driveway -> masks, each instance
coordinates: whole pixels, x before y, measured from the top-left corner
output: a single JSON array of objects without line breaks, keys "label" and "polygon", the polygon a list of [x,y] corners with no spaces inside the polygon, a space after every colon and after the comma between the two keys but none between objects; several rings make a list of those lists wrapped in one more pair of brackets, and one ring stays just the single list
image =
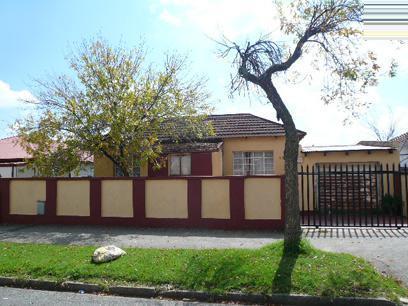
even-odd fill
[{"label": "driveway", "polygon": [[[182,229],[141,229],[122,227],[76,226],[47,226],[1,225],[0,230],[0,241],[84,245],[93,245],[97,246],[109,244],[114,244],[120,247],[165,248],[259,248],[269,243],[277,241],[283,238],[282,233],[276,232],[200,230]],[[329,251],[350,253],[365,258],[376,266],[379,271],[392,275],[401,280],[408,286],[408,229],[309,229],[305,228],[304,235],[316,247]]]}]

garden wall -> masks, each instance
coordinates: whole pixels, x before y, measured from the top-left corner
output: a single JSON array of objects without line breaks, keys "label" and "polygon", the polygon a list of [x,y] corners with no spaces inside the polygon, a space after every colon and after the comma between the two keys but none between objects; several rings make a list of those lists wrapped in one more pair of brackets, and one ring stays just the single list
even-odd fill
[{"label": "garden wall", "polygon": [[283,176],[247,177],[230,176],[226,177],[195,177],[138,178],[120,178],[116,177],[96,178],[28,178],[0,179],[0,205],[1,209],[0,222],[5,223],[62,224],[78,224],[123,225],[139,227],[177,227],[233,229],[283,229],[283,201],[284,197]]}]

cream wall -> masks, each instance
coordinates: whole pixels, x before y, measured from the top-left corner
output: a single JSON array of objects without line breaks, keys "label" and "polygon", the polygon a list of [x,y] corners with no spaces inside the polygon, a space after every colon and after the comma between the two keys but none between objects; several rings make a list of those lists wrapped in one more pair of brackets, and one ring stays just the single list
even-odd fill
[{"label": "cream wall", "polygon": [[90,185],[89,181],[82,180],[74,181],[61,180],[57,182],[57,215],[74,216],[90,216]]},{"label": "cream wall", "polygon": [[101,186],[102,208],[101,207],[102,217],[133,217],[133,184],[131,180],[103,180]]},{"label": "cream wall", "polygon": [[222,176],[223,174],[223,151],[221,150],[213,152],[212,153],[212,176]]},{"label": "cream wall", "polygon": [[229,219],[230,217],[230,205],[229,180],[221,179],[203,179],[202,182],[202,210],[201,212],[202,218]]},{"label": "cream wall", "polygon": [[35,215],[37,214],[37,201],[46,201],[46,180],[29,180],[25,181],[19,180],[12,180],[10,183],[10,214]]},{"label": "cream wall", "polygon": [[183,219],[188,217],[187,190],[187,180],[179,180],[171,179],[169,180],[147,180],[145,190],[145,210],[147,218],[179,218]]},{"label": "cream wall", "polygon": [[223,148],[224,148],[223,157],[223,169],[224,175],[233,175],[233,152],[238,151],[248,151],[252,152],[261,151],[273,151],[273,164],[274,174],[279,175],[284,174],[284,162],[283,155],[285,142],[285,138],[282,136],[274,136],[270,137],[250,137],[230,138],[224,139],[224,143]]},{"label": "cream wall", "polygon": [[114,176],[114,166],[111,160],[110,160],[105,156],[95,156],[94,161],[94,173],[95,177],[107,177]]},{"label": "cream wall", "polygon": [[281,219],[281,199],[280,178],[249,178],[245,180],[244,190],[245,194],[244,198],[245,208],[245,219]]}]

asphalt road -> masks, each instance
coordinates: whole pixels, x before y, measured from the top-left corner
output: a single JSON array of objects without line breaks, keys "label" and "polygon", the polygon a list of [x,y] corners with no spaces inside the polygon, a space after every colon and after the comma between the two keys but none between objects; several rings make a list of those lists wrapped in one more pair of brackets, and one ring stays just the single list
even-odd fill
[{"label": "asphalt road", "polygon": [[186,302],[165,300],[153,299],[129,298],[125,297],[109,296],[66,292],[46,291],[1,287],[0,288],[0,305],[8,306],[33,305],[104,305],[135,305],[158,306],[166,305],[175,306],[187,306],[192,305],[196,306],[201,305],[216,305],[218,304],[213,304],[193,302]]}]

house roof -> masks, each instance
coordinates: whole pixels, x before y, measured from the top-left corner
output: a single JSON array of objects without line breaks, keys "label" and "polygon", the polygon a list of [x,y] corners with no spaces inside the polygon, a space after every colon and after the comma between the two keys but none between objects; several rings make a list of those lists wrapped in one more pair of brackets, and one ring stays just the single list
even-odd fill
[{"label": "house roof", "polygon": [[[18,136],[13,136],[1,139],[0,140],[0,162],[15,162],[22,161],[26,159],[30,159],[32,156],[20,145]],[[83,154],[82,159],[83,162],[93,162],[93,156],[88,156],[87,154]]]},{"label": "house roof", "polygon": [[217,142],[213,143],[207,142],[201,142],[197,143],[189,143],[167,144],[163,144],[163,153],[167,154],[178,153],[185,153],[206,152],[211,152],[218,151],[223,144],[222,142]]},{"label": "house roof", "polygon": [[377,146],[355,145],[334,145],[332,146],[308,146],[302,147],[302,152],[304,153],[319,152],[326,152],[357,151],[371,151],[388,150],[392,150],[396,148],[392,147]]},{"label": "house roof", "polygon": [[400,144],[408,139],[408,132],[404,133],[390,140],[392,141]]},{"label": "house roof", "polygon": [[383,147],[393,147],[396,145],[391,141],[362,141],[358,142],[358,145],[368,146]]},{"label": "house roof", "polygon": [[[214,128],[216,135],[209,138],[230,138],[235,137],[258,136],[284,136],[285,134],[284,128],[282,124],[248,113],[238,113],[236,114],[230,114],[210,115],[206,120],[211,122]],[[305,132],[298,130],[299,135],[301,138],[305,136]]]},{"label": "house roof", "polygon": [[11,136],[13,137],[9,137],[1,139],[0,140],[0,160],[3,161],[8,161],[6,160],[14,161],[26,159],[31,157],[26,151],[19,143],[19,137],[17,136]]}]

